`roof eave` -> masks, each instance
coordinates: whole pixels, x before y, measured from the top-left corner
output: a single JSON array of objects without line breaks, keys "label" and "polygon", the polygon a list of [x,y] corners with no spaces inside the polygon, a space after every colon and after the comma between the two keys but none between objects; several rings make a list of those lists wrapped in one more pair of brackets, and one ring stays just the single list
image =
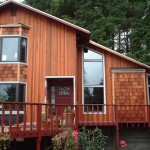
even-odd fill
[{"label": "roof eave", "polygon": [[68,26],[72,28],[73,28],[79,32],[83,32],[85,34],[90,35],[91,33],[91,32],[85,29],[73,24],[63,20],[54,16],[44,12],[32,7],[22,3],[12,0],[7,0],[9,1],[6,1],[0,4],[0,7],[2,7],[10,3],[12,3],[18,5],[22,7],[30,10],[37,13],[49,18],[59,22]]},{"label": "roof eave", "polygon": [[137,64],[141,66],[147,68],[145,69],[150,69],[150,66],[147,65],[136,60],[122,54],[113,50],[106,47],[95,42],[90,40],[89,43],[90,44],[98,47],[104,50],[114,54],[125,59]]}]

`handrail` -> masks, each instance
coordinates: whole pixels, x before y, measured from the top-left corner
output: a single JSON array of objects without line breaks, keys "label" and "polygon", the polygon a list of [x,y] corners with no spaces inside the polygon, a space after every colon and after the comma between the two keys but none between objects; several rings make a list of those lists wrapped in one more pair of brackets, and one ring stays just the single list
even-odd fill
[{"label": "handrail", "polygon": [[1,107],[0,108],[0,132],[7,132],[9,131],[14,138],[23,137],[27,137],[52,135],[67,127],[76,128],[83,125],[90,126],[115,126],[119,124],[147,124],[150,128],[150,105],[138,105],[130,104],[132,105],[110,104],[84,104],[70,105],[72,112],[67,111],[65,114],[64,110],[69,106],[64,104],[57,105],[41,103],[25,103],[15,102],[17,103],[11,102],[0,102]]}]

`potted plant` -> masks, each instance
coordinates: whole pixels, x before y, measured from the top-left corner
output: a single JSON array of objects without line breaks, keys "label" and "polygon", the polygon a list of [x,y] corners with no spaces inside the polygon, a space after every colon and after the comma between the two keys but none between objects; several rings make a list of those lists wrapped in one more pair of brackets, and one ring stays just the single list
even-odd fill
[{"label": "potted plant", "polygon": [[66,124],[70,125],[74,123],[75,114],[73,110],[74,109],[70,107],[72,106],[69,106],[65,107],[63,115],[63,124]]}]

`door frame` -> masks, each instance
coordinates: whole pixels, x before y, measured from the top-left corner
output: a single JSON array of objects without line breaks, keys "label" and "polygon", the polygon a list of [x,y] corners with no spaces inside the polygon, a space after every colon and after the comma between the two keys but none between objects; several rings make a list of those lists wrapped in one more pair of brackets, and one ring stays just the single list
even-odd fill
[{"label": "door frame", "polygon": [[67,79],[65,78],[73,79],[73,104],[76,105],[76,86],[75,82],[76,84],[75,80],[75,76],[45,76],[45,102],[46,104],[47,96],[47,91],[46,93],[47,89],[47,79],[50,79],[48,78],[53,79],[62,78]]}]

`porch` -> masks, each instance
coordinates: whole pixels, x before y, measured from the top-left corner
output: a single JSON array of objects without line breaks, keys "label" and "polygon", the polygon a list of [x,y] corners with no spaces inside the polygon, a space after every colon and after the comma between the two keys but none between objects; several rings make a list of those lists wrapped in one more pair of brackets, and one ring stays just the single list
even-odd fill
[{"label": "porch", "polygon": [[150,106],[148,105],[95,105],[89,105],[91,104],[83,105],[57,105],[33,103],[18,103],[2,102],[0,105],[0,132],[4,133],[9,132],[14,139],[22,138],[37,137],[37,150],[40,150],[40,145],[41,137],[46,136],[52,136],[56,134],[66,128],[70,127],[73,129],[77,129],[81,126],[112,126],[116,127],[116,149],[119,150],[119,126],[124,126],[129,127],[127,126],[138,127],[142,126],[145,127],[150,127]]}]

